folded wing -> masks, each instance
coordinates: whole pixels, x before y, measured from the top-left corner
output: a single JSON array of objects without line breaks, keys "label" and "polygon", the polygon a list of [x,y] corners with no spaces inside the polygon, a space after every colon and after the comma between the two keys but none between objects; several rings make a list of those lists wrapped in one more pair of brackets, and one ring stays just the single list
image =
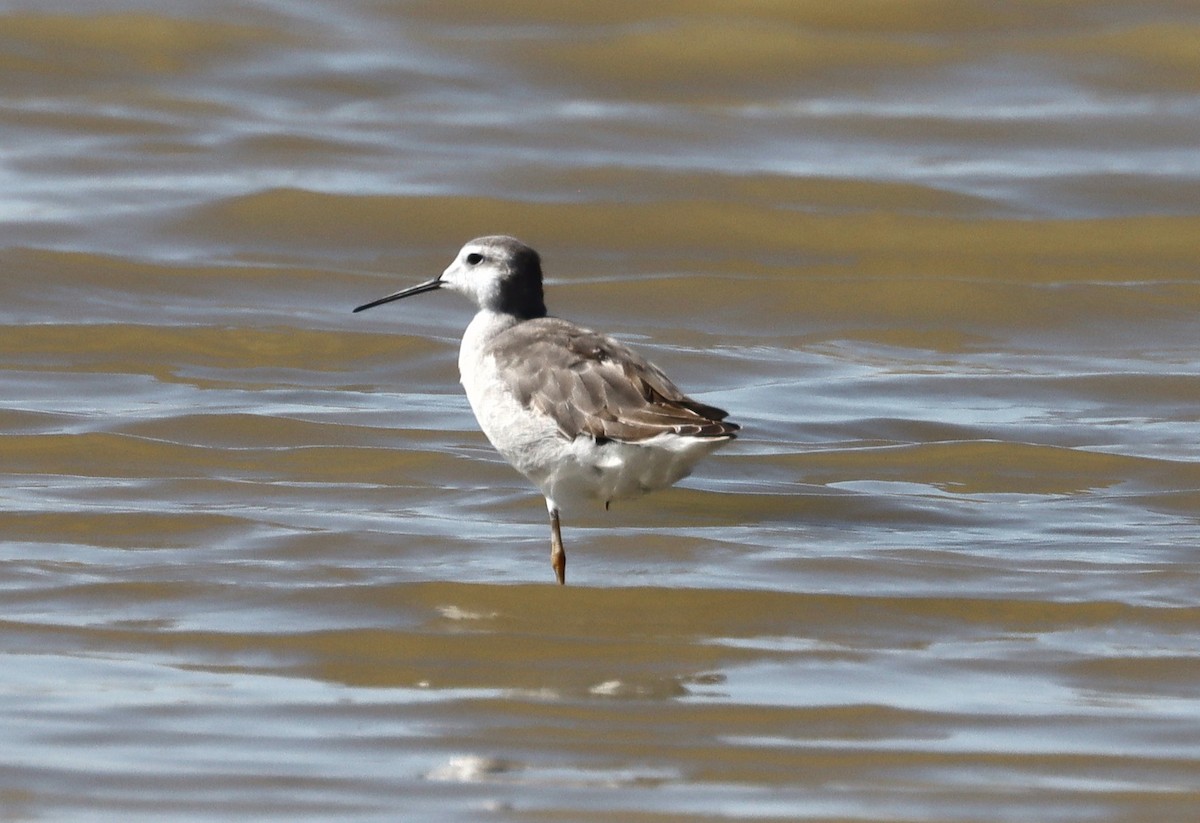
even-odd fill
[{"label": "folded wing", "polygon": [[[661,370],[615,340],[555,318],[546,317],[522,322],[497,337],[491,346],[500,373],[509,376],[511,390],[522,404],[552,416],[564,436],[571,439],[583,433],[601,441],[640,442],[664,433],[701,438],[733,438],[740,426],[724,420],[728,413],[685,396]],[[540,369],[515,368],[520,361],[542,365]]]}]

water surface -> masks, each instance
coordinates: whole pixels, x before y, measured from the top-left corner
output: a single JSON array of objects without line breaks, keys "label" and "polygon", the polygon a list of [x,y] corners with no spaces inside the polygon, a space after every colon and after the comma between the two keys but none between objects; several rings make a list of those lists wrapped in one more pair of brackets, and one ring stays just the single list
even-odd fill
[{"label": "water surface", "polygon": [[[7,820],[650,820],[1193,821],[1200,796],[1200,422],[1200,80],[1191,4],[922,2],[876,5],[601,2],[549,12],[542,3],[168,2],[6,3],[0,14],[0,217],[0,588],[0,818]],[[437,294],[352,316],[350,307],[441,271],[465,239],[498,231],[518,235],[544,253],[552,312],[619,335],[743,425],[743,436],[672,491],[565,522],[573,583],[553,586],[543,502],[485,443],[458,388],[454,353],[470,307]]]}]

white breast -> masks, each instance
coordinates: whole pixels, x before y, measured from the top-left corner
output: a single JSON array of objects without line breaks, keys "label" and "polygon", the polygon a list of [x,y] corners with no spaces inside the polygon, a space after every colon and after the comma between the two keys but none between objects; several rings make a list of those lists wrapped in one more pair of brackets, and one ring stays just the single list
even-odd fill
[{"label": "white breast", "polygon": [[489,340],[515,322],[512,317],[484,310],[478,313],[465,331],[459,353],[460,378],[473,411],[482,431],[501,455],[547,494],[546,482],[552,467],[562,462],[569,449],[569,442],[559,434],[557,426],[551,418],[524,407],[519,403],[496,368],[495,359],[487,353]]}]

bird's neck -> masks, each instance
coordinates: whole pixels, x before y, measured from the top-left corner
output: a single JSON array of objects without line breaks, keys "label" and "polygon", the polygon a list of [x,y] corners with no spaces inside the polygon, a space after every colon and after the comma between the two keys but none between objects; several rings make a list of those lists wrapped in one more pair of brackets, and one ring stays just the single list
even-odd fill
[{"label": "bird's neck", "polygon": [[544,299],[540,274],[535,277],[526,277],[512,278],[501,284],[496,293],[489,295],[485,306],[494,311],[510,314],[521,319],[532,319],[545,316],[547,312]]},{"label": "bird's neck", "polygon": [[473,318],[464,333],[463,342],[467,343],[468,339],[477,344],[485,344],[497,335],[522,322],[523,318],[513,314],[484,308],[478,311]]},{"label": "bird's neck", "polygon": [[461,342],[458,361],[461,381],[466,385],[472,383],[474,376],[485,370],[490,344],[498,335],[523,321],[511,314],[485,309],[481,309],[474,317],[464,332]]},{"label": "bird's neck", "polygon": [[489,309],[481,309],[476,314],[464,332],[461,343],[460,352],[460,359],[470,353],[480,354],[487,349],[489,343],[498,335],[523,321],[516,316],[505,312],[500,312]]}]

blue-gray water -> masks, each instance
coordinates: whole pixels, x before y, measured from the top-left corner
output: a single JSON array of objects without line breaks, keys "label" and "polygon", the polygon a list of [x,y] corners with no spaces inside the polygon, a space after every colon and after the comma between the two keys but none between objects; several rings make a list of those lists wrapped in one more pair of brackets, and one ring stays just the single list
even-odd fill
[{"label": "blue-gray water", "polygon": [[[0,770],[0,820],[520,820],[1193,821],[1200,806],[1200,151],[1200,21],[1190,3],[597,3],[551,9],[540,3],[92,2],[6,2],[0,14]],[[352,316],[351,306],[439,273],[465,239],[499,231],[518,235],[544,253],[551,311],[630,341],[700,399],[729,409],[744,435],[674,490],[564,523],[573,583],[553,586],[543,502],[484,442],[456,383],[455,348],[470,307],[441,293]]]}]

